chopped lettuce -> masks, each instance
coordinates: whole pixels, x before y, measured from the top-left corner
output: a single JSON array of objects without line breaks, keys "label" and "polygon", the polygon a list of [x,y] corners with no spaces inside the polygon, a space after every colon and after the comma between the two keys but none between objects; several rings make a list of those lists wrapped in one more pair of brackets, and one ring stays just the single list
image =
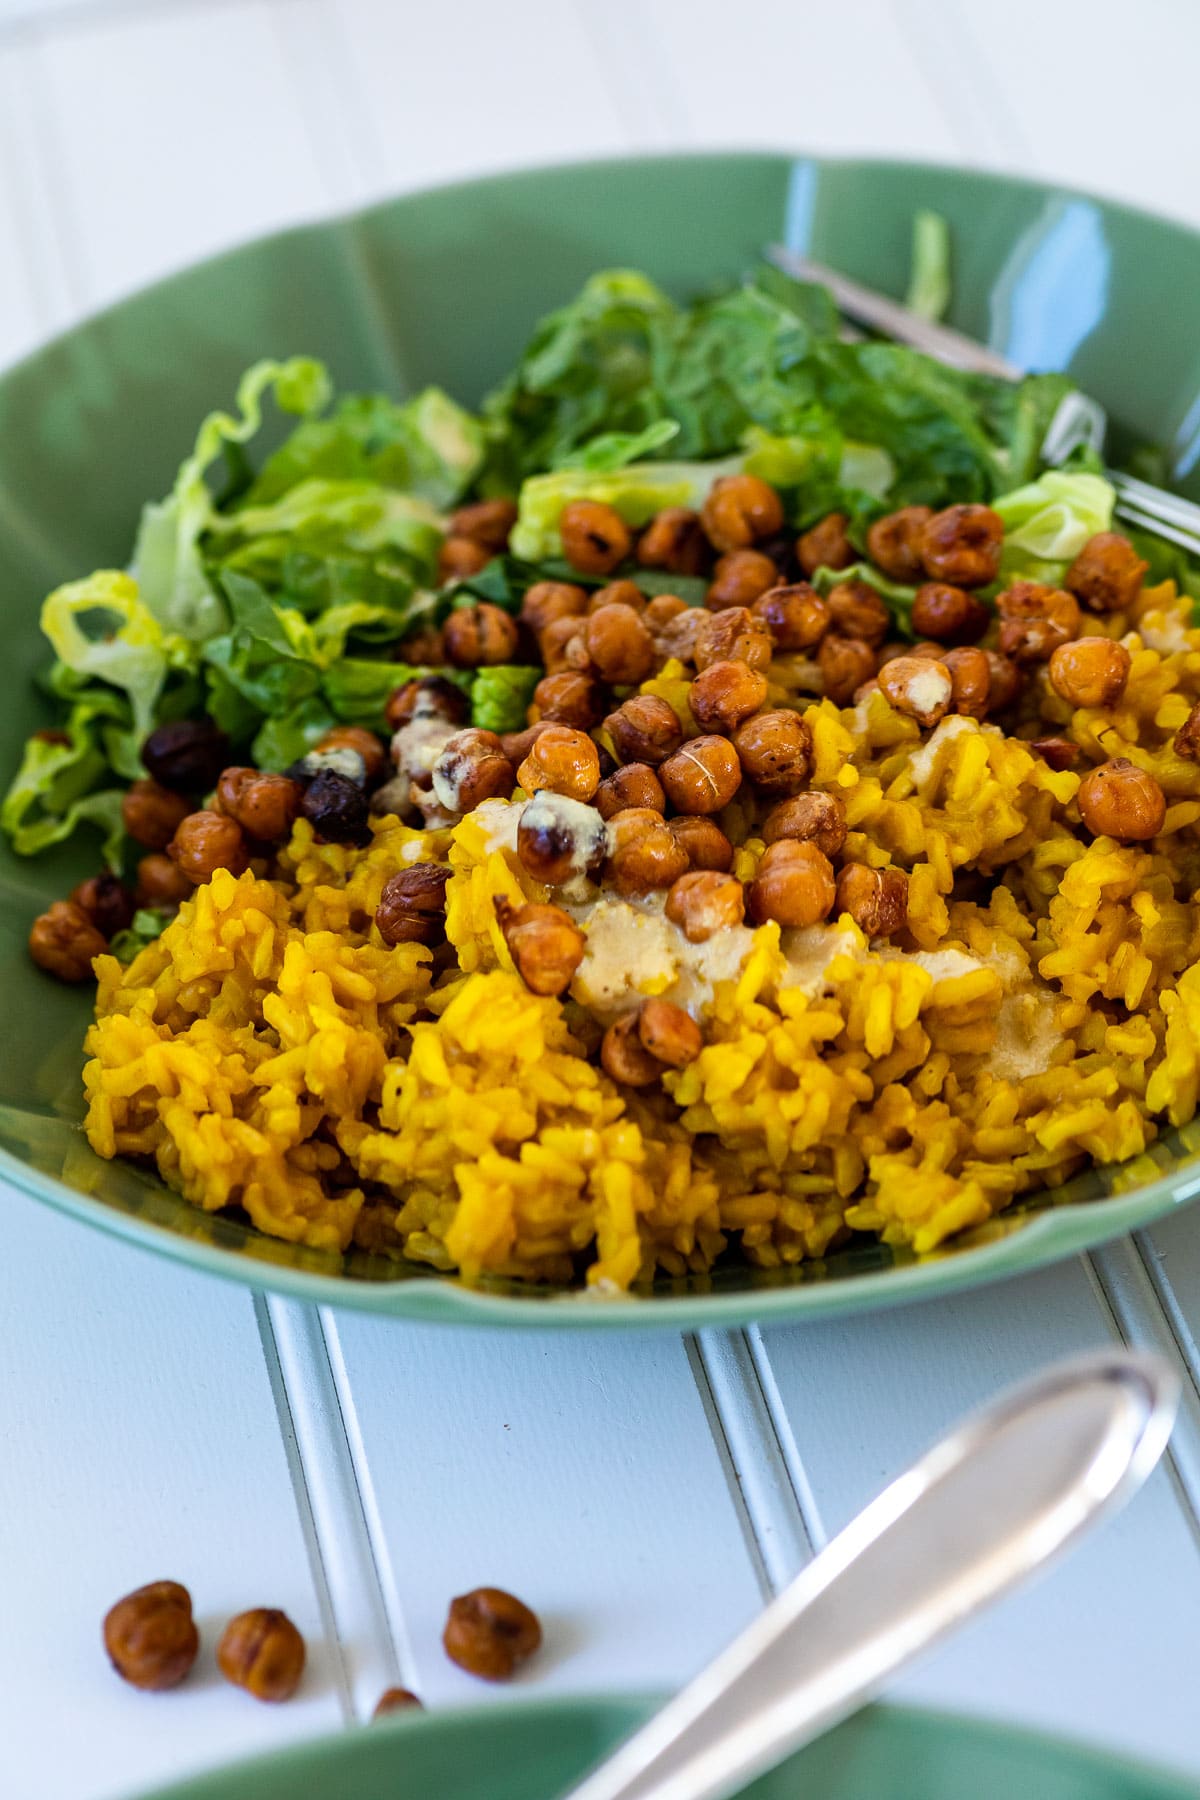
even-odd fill
[{"label": "chopped lettuce", "polygon": [[146,945],[156,940],[174,916],[172,912],[158,909],[140,909],[135,913],[131,926],[115,934],[109,945],[109,951],[124,965],[128,965]]},{"label": "chopped lettuce", "polygon": [[120,571],[99,571],[84,579],[63,585],[50,594],[42,607],[41,626],[62,664],[80,676],[97,678],[129,695],[135,725],[143,735],[152,727],[156,704],[171,662],[187,662],[187,644],[178,637],[168,636],[141,598],[136,580]]},{"label": "chopped lettuce", "polygon": [[951,293],[949,225],[944,215],[922,208],[914,214],[912,225],[912,246],[909,284],[905,300],[906,308],[929,321],[940,321],[948,307]]},{"label": "chopped lettuce", "polygon": [[741,459],[735,457],[719,463],[641,463],[608,472],[595,472],[577,467],[532,477],[521,485],[518,520],[510,535],[510,548],[515,557],[534,563],[560,555],[562,546],[557,524],[563,508],[572,500],[589,499],[612,506],[629,526],[645,526],[660,508],[676,506],[699,508],[716,478],[741,468]]},{"label": "chopped lettuce", "polygon": [[1037,480],[1001,496],[992,503],[1005,525],[1002,576],[1021,576],[1057,584],[1087,541],[1097,533],[1111,529],[1115,492],[1109,481],[1089,472],[1052,469],[1044,472]]},{"label": "chopped lettuce", "polygon": [[328,419],[307,419],[267,461],[245,498],[249,508],[268,505],[299,485],[312,480],[364,482],[407,493],[440,508],[452,506],[466,493],[481,468],[485,451],[484,426],[438,388],[430,387],[406,402],[396,402],[383,395],[348,396],[339,402]]},{"label": "chopped lettuce", "polygon": [[31,736],[27,741],[21,763],[0,806],[0,824],[19,854],[31,855],[68,839],[82,823],[97,825],[104,834],[104,855],[111,868],[120,867],[122,789],[98,787],[110,765],[103,743],[103,725],[121,714],[121,704],[114,694],[95,701],[77,700],[61,731]]},{"label": "chopped lettuce", "polygon": [[544,672],[541,668],[515,665],[495,665],[479,669],[471,689],[471,719],[474,726],[500,733],[522,730],[526,723],[526,714],[533,692]]}]

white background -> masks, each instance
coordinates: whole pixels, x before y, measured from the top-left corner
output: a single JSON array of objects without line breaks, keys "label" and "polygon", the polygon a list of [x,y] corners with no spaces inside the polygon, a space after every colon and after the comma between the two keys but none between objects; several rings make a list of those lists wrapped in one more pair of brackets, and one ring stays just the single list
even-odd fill
[{"label": "white background", "polygon": [[[448,1596],[483,1581],[513,1587],[544,1616],[547,1650],[520,1685],[531,1693],[662,1686],[681,1680],[877,1488],[968,1406],[1053,1357],[1120,1338],[1159,1346],[1185,1375],[1185,1405],[1173,1458],[1127,1514],[1042,1587],[1011,1603],[902,1685],[905,1693],[952,1707],[1033,1721],[1200,1770],[1194,1651],[1200,1627],[1199,1225],[1193,1213],[1095,1257],[953,1302],[813,1328],[656,1337],[454,1334],[311,1311],[189,1276],[3,1192],[5,1253],[0,1266],[0,1792],[6,1800],[94,1800],[367,1715],[383,1686],[400,1676],[435,1705],[496,1699],[446,1663],[437,1643]],[[266,229],[449,177],[565,156],[722,144],[922,155],[1057,176],[1200,222],[1194,122],[1200,10],[1188,0],[1010,0],[1002,7],[920,0],[636,0],[245,0],[52,6],[0,0],[0,365],[80,316],[179,264]],[[190,1584],[207,1649],[185,1689],[154,1698],[121,1687],[99,1653],[99,1619],[119,1592],[160,1575]],[[310,1672],[295,1702],[269,1710],[223,1685],[210,1658],[221,1619],[250,1604],[284,1605],[310,1640]],[[1197,296],[1163,294],[1163,307],[1196,306]]]}]

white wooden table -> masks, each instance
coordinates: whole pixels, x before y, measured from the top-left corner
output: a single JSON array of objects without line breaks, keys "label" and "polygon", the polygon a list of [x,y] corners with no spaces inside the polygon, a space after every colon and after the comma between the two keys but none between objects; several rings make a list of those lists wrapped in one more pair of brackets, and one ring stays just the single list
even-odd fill
[{"label": "white wooden table", "polygon": [[[718,1647],[872,1492],[965,1409],[1049,1359],[1118,1339],[1158,1347],[1181,1368],[1186,1398],[1172,1456],[1131,1510],[1043,1586],[1007,1605],[902,1684],[905,1696],[1080,1734],[1200,1772],[1194,1662],[1200,1611],[1200,1211],[1089,1259],[951,1302],[805,1328],[676,1336],[458,1334],[315,1311],[181,1273],[6,1192],[0,1284],[0,1794],[7,1800],[101,1800],[256,1749],[367,1718],[382,1687],[400,1678],[434,1706],[496,1699],[445,1661],[438,1642],[448,1596],[483,1581],[510,1587],[538,1608],[548,1647],[521,1685],[538,1693],[669,1687]],[[928,0],[740,0],[456,0],[198,0],[192,5],[0,0],[0,365],[91,309],[175,266],[258,231],[441,178],[554,157],[716,143],[904,153],[1029,168],[1199,219],[1192,101],[1200,16],[1191,0],[1141,0],[1136,33],[1119,29],[1126,10],[1094,0],[1016,0],[987,11]],[[117,1594],[160,1575],[191,1585],[208,1649],[195,1678],[171,1696],[143,1697],[118,1683],[99,1652],[99,1619]],[[217,1678],[210,1649],[223,1618],[256,1603],[283,1605],[309,1639],[311,1669],[294,1703],[264,1709]]]}]

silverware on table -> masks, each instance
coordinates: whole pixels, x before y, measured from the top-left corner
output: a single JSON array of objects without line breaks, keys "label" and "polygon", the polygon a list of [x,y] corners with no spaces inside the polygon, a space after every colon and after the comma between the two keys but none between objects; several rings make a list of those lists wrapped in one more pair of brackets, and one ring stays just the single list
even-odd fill
[{"label": "silverware on table", "polygon": [[[956,330],[920,316],[899,303],[821,264],[773,244],[764,254],[773,265],[796,279],[818,283],[828,288],[845,320],[907,345],[961,370],[1018,380],[1024,372],[997,353]],[[1118,471],[1108,468],[1105,474],[1116,490],[1115,514],[1126,523],[1171,542],[1200,558],[1200,505]],[[1099,403],[1081,393],[1067,396],[1051,421],[1041,450],[1046,463],[1059,464],[1082,442],[1101,453],[1108,421]]]},{"label": "silverware on table", "polygon": [[722,1800],[857,1709],[912,1659],[1039,1570],[1128,1500],[1154,1468],[1168,1441],[1178,1399],[1179,1385],[1169,1365],[1152,1355],[1113,1350],[1076,1359],[1049,1370],[962,1424],[866,1507],[714,1662],[572,1793],[568,1800]]}]

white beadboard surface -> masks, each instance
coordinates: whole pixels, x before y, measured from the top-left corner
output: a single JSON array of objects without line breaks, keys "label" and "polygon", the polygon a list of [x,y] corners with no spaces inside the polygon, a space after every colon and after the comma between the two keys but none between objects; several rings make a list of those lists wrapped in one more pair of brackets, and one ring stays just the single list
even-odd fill
[{"label": "white beadboard surface", "polygon": [[[1097,1256],[975,1295],[857,1320],[686,1338],[449,1333],[317,1311],[196,1278],[86,1230],[5,1189],[6,1251],[0,1266],[0,1793],[4,1800],[107,1800],[258,1748],[367,1718],[382,1687],[402,1678],[435,1705],[496,1699],[446,1663],[438,1643],[448,1597],[481,1581],[511,1585],[543,1614],[548,1643],[521,1690],[575,1692],[678,1684],[873,1493],[966,1409],[1049,1360],[1120,1339],[1159,1347],[1184,1374],[1185,1404],[1171,1459],[1127,1513],[1057,1572],[915,1671],[896,1691],[942,1706],[1034,1722],[1200,1772],[1200,1726],[1192,1669],[1200,1604],[1200,1214],[1192,1212]],[[0,367],[86,312],[188,261],[262,231],[436,180],[542,160],[676,146],[765,145],[953,159],[1075,181],[1200,223],[1193,125],[1200,11],[1191,0],[1142,0],[1135,23],[1111,0],[945,4],[943,0],[746,0],[735,10],[711,0],[460,0],[452,6],[393,0],[0,0]],[[102,1611],[125,1588],[167,1575],[192,1587],[206,1640],[198,1677],[172,1696],[139,1696],[115,1680],[99,1649]],[[310,1669],[294,1703],[265,1709],[219,1681],[211,1656],[221,1620],[252,1604],[283,1605],[307,1635]]]}]

